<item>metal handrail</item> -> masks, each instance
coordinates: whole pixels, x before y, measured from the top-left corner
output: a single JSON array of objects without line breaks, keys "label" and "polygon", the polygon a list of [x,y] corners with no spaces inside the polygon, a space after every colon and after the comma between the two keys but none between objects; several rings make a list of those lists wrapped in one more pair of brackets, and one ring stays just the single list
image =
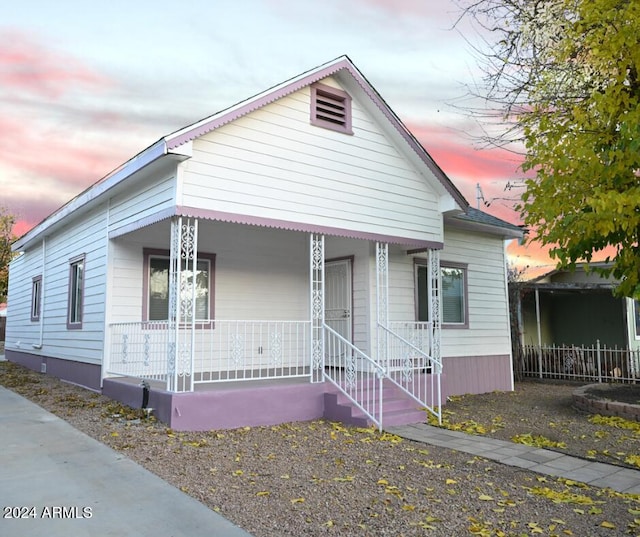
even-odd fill
[{"label": "metal handrail", "polygon": [[[328,349],[331,356],[338,356],[341,363],[335,364],[325,363],[324,378],[332,384],[375,424],[381,432],[382,428],[383,398],[383,381],[386,375],[385,369],[378,363],[325,323],[323,327],[325,334],[325,338],[332,338],[336,341],[327,341],[325,347],[325,353]],[[360,360],[359,368],[356,360]]]},{"label": "metal handrail", "polygon": [[[387,335],[387,348],[385,354],[387,362],[387,378],[402,391],[425,408],[441,423],[442,415],[441,384],[440,374],[442,370],[442,362],[386,326],[378,324],[379,329]],[[425,322],[424,329],[430,331],[431,325]]]}]

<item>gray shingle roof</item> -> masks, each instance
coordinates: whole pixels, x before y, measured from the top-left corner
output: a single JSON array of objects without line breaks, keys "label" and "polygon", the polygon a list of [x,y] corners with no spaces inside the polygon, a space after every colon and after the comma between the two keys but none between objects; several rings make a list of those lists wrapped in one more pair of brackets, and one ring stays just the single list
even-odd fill
[{"label": "gray shingle roof", "polygon": [[467,209],[466,213],[455,214],[452,218],[452,220],[457,220],[471,224],[478,224],[495,228],[497,228],[496,231],[503,230],[506,235],[514,237],[521,236],[524,234],[525,230],[521,227],[510,223],[484,212],[469,206]]}]

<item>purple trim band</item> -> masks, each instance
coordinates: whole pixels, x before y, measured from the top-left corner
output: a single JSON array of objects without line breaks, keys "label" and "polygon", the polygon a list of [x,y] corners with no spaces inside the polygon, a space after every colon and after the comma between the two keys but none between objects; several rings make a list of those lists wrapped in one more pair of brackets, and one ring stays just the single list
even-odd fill
[{"label": "purple trim band", "polygon": [[297,222],[293,222],[254,216],[183,206],[176,206],[177,215],[241,224],[253,225],[288,230],[322,234],[363,240],[384,242],[421,248],[438,249],[444,248],[442,242],[364,232]]}]

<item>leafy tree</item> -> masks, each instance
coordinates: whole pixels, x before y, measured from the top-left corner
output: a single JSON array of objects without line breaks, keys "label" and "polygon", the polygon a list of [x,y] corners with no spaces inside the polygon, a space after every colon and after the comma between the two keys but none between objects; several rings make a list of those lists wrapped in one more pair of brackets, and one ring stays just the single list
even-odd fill
[{"label": "leafy tree", "polygon": [[8,265],[12,258],[11,243],[14,238],[12,232],[12,228],[15,222],[15,216],[4,209],[0,208],[0,303],[6,300],[8,288]]},{"label": "leafy tree", "polygon": [[464,6],[465,14],[481,26],[490,46],[481,56],[485,98],[508,127],[490,141],[503,145],[515,141],[521,141],[525,149],[523,171],[535,173],[535,177],[526,181],[527,187],[519,207],[525,223],[536,231],[533,239],[551,247],[550,253],[561,267],[573,268],[579,260],[592,261],[594,254],[612,247],[611,267],[597,270],[620,279],[618,294],[640,298],[640,82],[638,75],[640,60],[640,2],[636,0],[479,0]]}]

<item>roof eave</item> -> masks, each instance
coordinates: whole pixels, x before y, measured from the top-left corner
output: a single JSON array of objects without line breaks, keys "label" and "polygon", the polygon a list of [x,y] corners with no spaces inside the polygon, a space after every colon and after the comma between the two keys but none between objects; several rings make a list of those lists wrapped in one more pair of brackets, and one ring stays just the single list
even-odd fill
[{"label": "roof eave", "polygon": [[24,250],[28,245],[42,236],[46,236],[47,231],[76,211],[86,206],[102,196],[103,194],[152,162],[168,153],[165,141],[161,139],[89,187],[46,218],[12,244],[12,252],[18,252]]},{"label": "roof eave", "polygon": [[514,229],[482,223],[468,221],[451,218],[445,218],[445,226],[449,226],[456,229],[485,233],[498,236],[506,240],[515,239],[522,239],[524,235],[523,230]]}]

